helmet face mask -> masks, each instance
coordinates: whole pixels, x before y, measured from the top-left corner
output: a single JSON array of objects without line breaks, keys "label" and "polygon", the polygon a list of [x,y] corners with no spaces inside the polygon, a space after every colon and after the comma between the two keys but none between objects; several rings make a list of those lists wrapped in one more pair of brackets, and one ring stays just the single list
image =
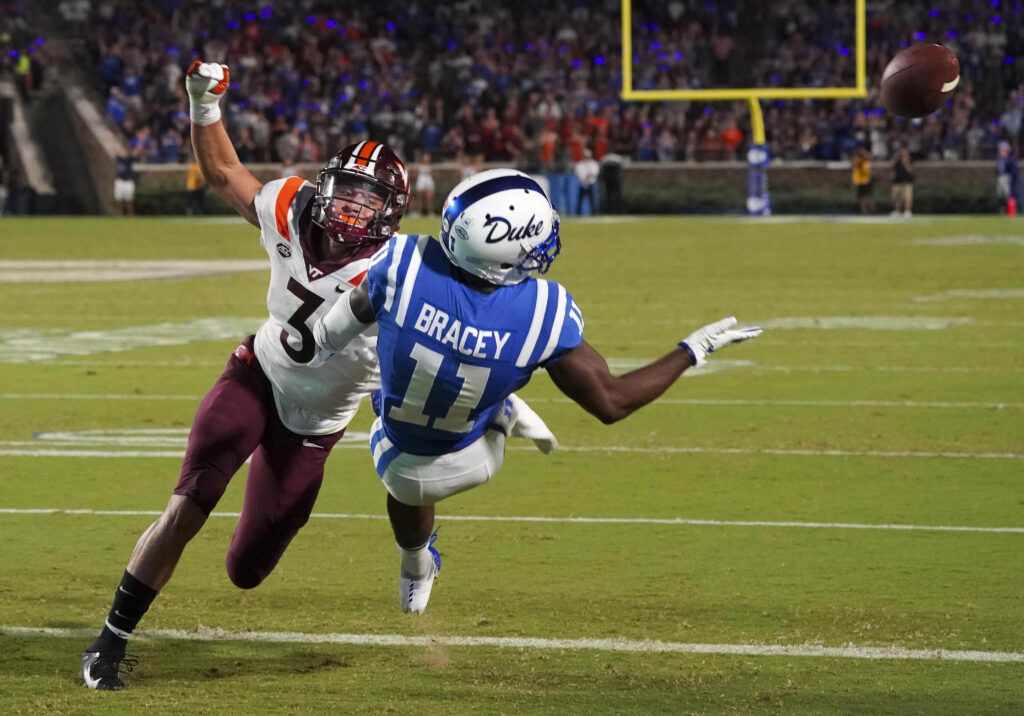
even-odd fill
[{"label": "helmet face mask", "polygon": [[513,285],[526,280],[531,272],[546,273],[560,250],[559,219],[539,184],[527,175],[514,170],[498,169],[479,173],[465,180],[452,190],[445,202],[439,239],[442,247],[452,263],[471,274],[497,285]]},{"label": "helmet face mask", "polygon": [[409,203],[408,174],[402,161],[385,145],[368,141],[347,146],[331,158],[318,176],[316,193],[313,204],[313,220],[332,241],[352,246],[382,243],[397,232],[400,220]]}]

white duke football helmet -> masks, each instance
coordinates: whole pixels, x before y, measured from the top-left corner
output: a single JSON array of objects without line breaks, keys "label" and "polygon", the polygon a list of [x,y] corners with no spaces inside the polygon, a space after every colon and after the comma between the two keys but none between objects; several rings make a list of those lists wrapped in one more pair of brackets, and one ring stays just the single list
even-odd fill
[{"label": "white duke football helmet", "polygon": [[539,184],[524,173],[509,169],[494,169],[475,174],[458,184],[447,197],[442,213],[440,243],[452,263],[470,273],[498,285],[512,285],[524,281],[532,270],[545,274],[560,250],[559,218]]}]

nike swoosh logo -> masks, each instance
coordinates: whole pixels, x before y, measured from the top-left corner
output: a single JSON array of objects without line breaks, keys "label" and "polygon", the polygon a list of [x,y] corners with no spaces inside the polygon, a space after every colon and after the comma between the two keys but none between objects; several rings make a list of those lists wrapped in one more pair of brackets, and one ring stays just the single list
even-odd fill
[{"label": "nike swoosh logo", "polygon": [[308,440],[302,440],[302,446],[315,448],[323,450],[327,448],[324,447],[312,442]]},{"label": "nike swoosh logo", "polygon": [[959,74],[955,79],[949,82],[944,83],[941,88],[940,92],[945,93],[950,91],[957,87],[960,79]]},{"label": "nike swoosh logo", "polygon": [[127,595],[131,597],[135,597],[136,596],[132,593],[126,590],[121,586],[119,584],[118,589],[118,591]]},{"label": "nike swoosh logo", "polygon": [[348,289],[347,288],[340,285],[335,286],[336,293],[337,292],[341,294],[345,293]]},{"label": "nike swoosh logo", "polygon": [[87,666],[83,664],[83,680],[88,688],[95,690],[99,683],[99,679],[92,677],[91,672],[91,667],[92,663],[90,662]]}]

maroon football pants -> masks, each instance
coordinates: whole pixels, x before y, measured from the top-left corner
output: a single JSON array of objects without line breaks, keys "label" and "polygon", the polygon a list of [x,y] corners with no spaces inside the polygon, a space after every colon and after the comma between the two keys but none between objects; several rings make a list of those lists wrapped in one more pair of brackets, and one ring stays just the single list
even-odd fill
[{"label": "maroon football pants", "polygon": [[201,403],[194,420],[182,469],[174,494],[188,497],[209,515],[223,494],[231,478],[251,455],[243,507],[226,559],[227,574],[236,586],[246,589],[259,585],[272,571],[292,539],[309,518],[323,479],[324,465],[332,447],[341,437],[344,430],[324,436],[303,436],[288,430],[281,422],[276,409],[271,386],[256,358],[251,335],[235,350],[222,374]]}]

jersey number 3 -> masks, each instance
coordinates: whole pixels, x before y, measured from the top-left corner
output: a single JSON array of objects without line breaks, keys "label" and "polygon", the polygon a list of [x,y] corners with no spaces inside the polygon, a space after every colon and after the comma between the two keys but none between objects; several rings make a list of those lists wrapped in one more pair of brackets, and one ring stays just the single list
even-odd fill
[{"label": "jersey number 3", "polygon": [[287,285],[287,290],[300,299],[302,303],[292,316],[286,322],[297,330],[301,341],[298,348],[293,347],[289,340],[290,336],[288,332],[282,329],[280,339],[283,348],[292,360],[301,364],[309,363],[315,355],[317,346],[311,329],[305,323],[325,300],[291,277]]},{"label": "jersey number 3", "polygon": [[388,413],[390,419],[455,433],[468,433],[475,423],[469,419],[470,413],[479,405],[490,374],[490,369],[460,362],[456,375],[463,380],[463,384],[448,411],[443,417],[428,416],[423,411],[426,401],[432,390],[445,356],[416,342],[409,355],[416,363],[401,406],[391,406]]}]

